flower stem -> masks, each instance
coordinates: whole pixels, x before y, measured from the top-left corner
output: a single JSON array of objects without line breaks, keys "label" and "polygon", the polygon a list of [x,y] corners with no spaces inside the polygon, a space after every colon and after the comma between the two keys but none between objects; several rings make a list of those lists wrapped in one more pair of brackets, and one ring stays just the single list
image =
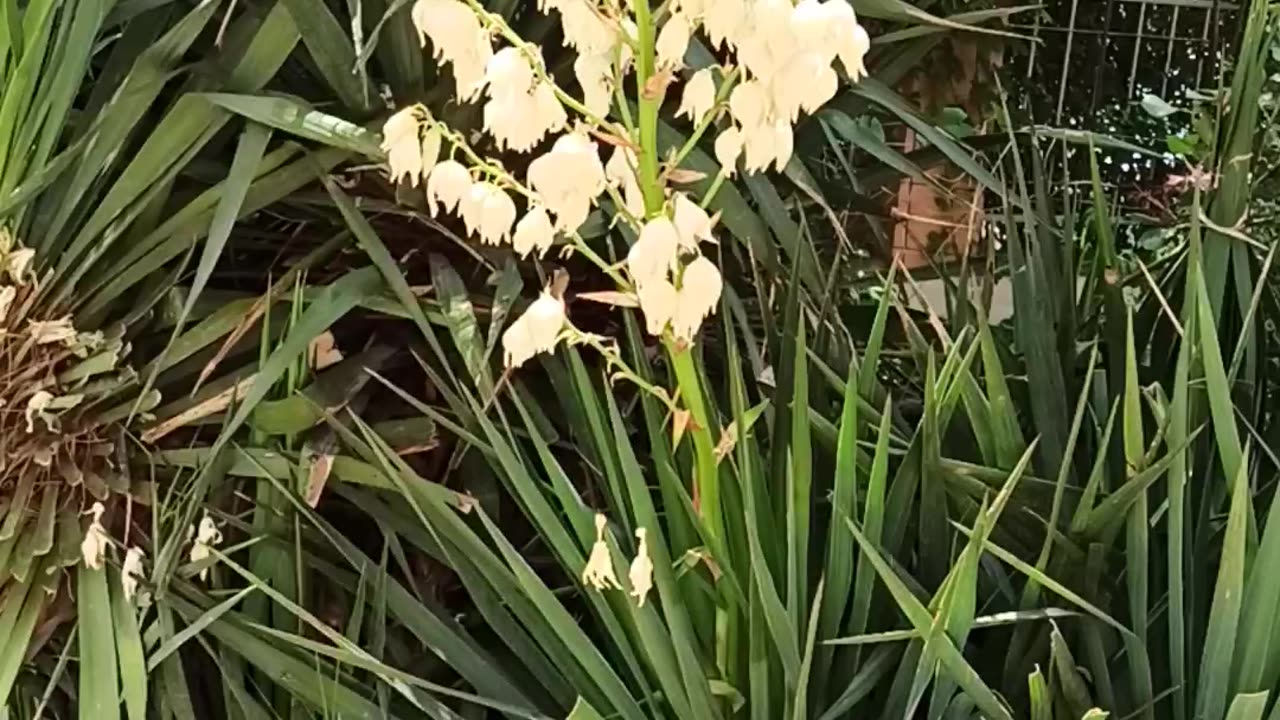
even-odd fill
[{"label": "flower stem", "polygon": [[662,98],[660,93],[649,87],[650,81],[655,76],[655,30],[648,0],[636,0],[634,4],[638,39],[636,86],[638,103],[638,144],[640,148],[640,182],[645,202],[646,218],[656,215],[662,209],[663,195],[659,177],[658,162],[657,131],[658,112]]}]

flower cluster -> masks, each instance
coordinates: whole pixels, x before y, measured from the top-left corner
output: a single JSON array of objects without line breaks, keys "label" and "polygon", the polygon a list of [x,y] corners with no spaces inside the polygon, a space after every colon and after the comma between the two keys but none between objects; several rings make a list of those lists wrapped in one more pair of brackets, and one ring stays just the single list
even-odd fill
[{"label": "flower cluster", "polygon": [[[488,245],[510,244],[520,256],[544,252],[562,235],[578,250],[584,247],[576,234],[602,195],[614,198],[620,218],[632,224],[638,237],[625,262],[630,284],[597,260],[640,305],[648,332],[692,343],[704,319],[716,309],[724,283],[717,265],[700,251],[700,243],[713,241],[713,221],[697,201],[661,186],[665,175],[655,169],[657,148],[644,146],[625,103],[617,108],[626,130],[604,120],[626,75],[642,67],[642,100],[660,103],[670,78],[683,69],[692,38],[699,33],[727,59],[723,66],[699,69],[686,76],[677,114],[698,126],[696,137],[718,125],[713,148],[723,176],[734,175],[740,161],[745,173],[785,167],[793,153],[793,126],[802,113],[812,113],[835,95],[839,82],[836,63],[855,81],[865,75],[864,60],[871,41],[847,0],[672,0],[647,18],[643,44],[631,4],[610,0],[538,0],[539,11],[558,16],[566,45],[576,52],[572,71],[581,89],[580,100],[557,87],[548,75],[540,49],[519,39],[500,17],[487,12],[476,0],[416,0],[411,16],[424,45],[453,72],[460,102],[484,98],[483,126],[500,150],[528,152],[545,147],[529,164],[524,178],[516,178],[495,161],[482,159],[419,104],[401,109],[384,124],[382,145],[394,180],[424,185],[428,211],[459,214],[468,233]],[[506,364],[514,368],[575,334],[559,295],[545,291],[503,335]],[[614,145],[607,164],[592,134]],[[636,52],[646,53],[645,64],[632,63]],[[641,153],[647,160],[644,178],[638,170]],[[670,170],[678,168],[682,155],[670,158]],[[495,50],[495,37],[512,42]]]},{"label": "flower cluster", "polygon": [[[671,218],[664,214],[650,220],[644,225],[626,260],[627,267],[636,288],[637,299],[645,316],[647,331],[658,336],[669,326],[675,338],[690,342],[704,319],[712,312],[719,300],[722,288],[721,274],[715,264],[699,252],[699,241],[712,240],[713,222],[703,209],[681,192],[674,195],[674,210]],[[692,259],[685,263],[680,258],[691,255]]]}]

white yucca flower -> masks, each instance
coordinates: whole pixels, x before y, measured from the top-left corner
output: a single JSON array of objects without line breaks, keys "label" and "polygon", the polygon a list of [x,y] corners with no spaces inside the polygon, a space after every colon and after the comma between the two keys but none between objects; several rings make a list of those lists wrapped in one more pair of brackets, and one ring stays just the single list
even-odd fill
[{"label": "white yucca flower", "polygon": [[869,35],[863,26],[855,24],[851,31],[851,40],[842,46],[839,55],[840,60],[851,80],[856,81],[868,76],[864,63],[866,54],[870,51],[871,41]]},{"label": "white yucca flower", "polygon": [[145,554],[141,548],[134,546],[127,550],[121,569],[121,580],[124,597],[129,602],[135,597],[140,580],[145,579],[145,572],[143,566]]},{"label": "white yucca flower", "polygon": [[100,502],[95,502],[91,508],[92,519],[89,527],[81,543],[81,549],[82,559],[86,567],[96,570],[102,568],[102,560],[106,550],[110,543],[106,531],[101,522],[102,517],[105,512],[105,506]]},{"label": "white yucca flower", "polygon": [[597,54],[610,52],[620,41],[616,30],[604,17],[594,0],[540,0],[540,7],[558,10],[560,14],[565,43],[580,53]]},{"label": "white yucca flower", "polygon": [[574,74],[583,92],[583,103],[591,113],[597,116],[603,116],[607,114],[612,102],[613,84],[612,52],[592,54],[579,54],[574,61]]},{"label": "white yucca flower", "polygon": [[511,229],[517,214],[513,200],[505,191],[493,183],[485,182],[477,182],[472,185],[460,202],[459,209],[468,233],[477,235],[484,244],[497,245],[510,237]]},{"label": "white yucca flower", "polygon": [[530,207],[524,216],[516,223],[512,240],[513,250],[522,257],[526,256],[531,252],[535,252],[540,256],[553,244],[556,232],[553,224],[545,208],[535,205]]},{"label": "white yucca flower", "polygon": [[684,87],[680,105],[677,112],[677,116],[688,116],[692,122],[697,123],[714,107],[716,91],[712,68],[705,68],[696,72],[689,80]]},{"label": "white yucca flower", "polygon": [[562,129],[568,120],[567,115],[556,96],[553,88],[547,83],[537,82],[529,92],[510,93],[493,97],[485,105],[483,111],[483,128],[497,140],[499,148],[509,148],[518,152],[528,152],[549,133]]},{"label": "white yucca flower", "polygon": [[469,6],[458,0],[417,0],[411,12],[411,17],[424,44],[426,39],[431,39],[434,58],[452,65],[457,87],[457,98],[462,101],[470,101],[483,89],[485,68],[493,54],[489,33]]},{"label": "white yucca flower", "polygon": [[756,127],[765,123],[769,109],[769,96],[763,83],[759,80],[752,79],[738,84],[729,95],[729,112],[741,127]]},{"label": "white yucca flower", "polygon": [[677,68],[683,66],[683,59],[688,47],[692,30],[689,20],[682,13],[673,13],[662,27],[657,37],[655,48],[657,63],[659,67],[670,67]]},{"label": "white yucca flower", "polygon": [[637,286],[643,286],[648,283],[666,279],[668,271],[676,261],[680,245],[679,233],[671,219],[664,216],[659,216],[648,221],[642,229],[636,242],[631,246],[626,261],[628,270]]},{"label": "white yucca flower", "polygon": [[637,553],[629,568],[629,580],[632,587],[630,595],[637,600],[638,607],[643,607],[647,596],[653,586],[652,578],[654,566],[650,558],[647,543],[647,530],[641,526],[635,532],[638,542]]},{"label": "white yucca flower", "polygon": [[506,366],[512,368],[518,367],[539,353],[549,353],[554,350],[566,321],[565,308],[563,300],[554,296],[548,291],[544,290],[536,301],[503,334],[504,357]]},{"label": "white yucca flower", "polygon": [[623,200],[628,213],[638,218],[643,216],[645,209],[643,193],[636,175],[635,169],[637,162],[634,152],[622,146],[616,146],[605,168],[606,176],[611,186],[621,188]]},{"label": "white yucca flower", "polygon": [[714,144],[714,151],[717,161],[728,176],[733,176],[736,172],[736,166],[743,147],[743,136],[741,130],[736,127],[731,127],[719,133]]},{"label": "white yucca flower", "polygon": [[[419,134],[423,123],[423,114],[420,106],[408,106],[394,113],[383,125],[383,137],[381,148],[386,155],[392,181],[397,182],[405,178],[415,187],[424,173],[424,143]],[[436,153],[439,149],[439,135],[436,133]]]},{"label": "white yucca flower", "polygon": [[636,291],[637,300],[645,319],[647,333],[660,337],[675,314],[678,295],[676,288],[664,277],[657,279],[653,279],[637,286]]},{"label": "white yucca flower", "polygon": [[723,285],[721,274],[715,264],[704,256],[699,256],[684,269],[677,298],[675,311],[671,321],[673,334],[686,341],[694,338],[703,320],[714,311],[719,301]]},{"label": "white yucca flower", "polygon": [[701,14],[702,25],[713,46],[718,49],[726,44],[734,46],[743,29],[748,23],[749,0],[705,0]]},{"label": "white yucca flower", "polygon": [[676,192],[674,198],[674,206],[673,221],[679,234],[681,248],[687,250],[696,250],[699,242],[706,241],[715,241],[712,232],[714,223],[707,213],[684,192]]},{"label": "white yucca flower", "polygon": [[743,144],[745,152],[744,168],[748,173],[767,169],[771,163],[780,172],[789,161],[792,155],[794,142],[791,124],[785,119],[779,119],[770,124],[743,128]]},{"label": "white yucca flower", "polygon": [[454,160],[447,160],[435,166],[426,183],[426,197],[430,214],[434,217],[437,212],[437,203],[443,205],[445,212],[453,212],[467,193],[473,183],[470,172],[467,167]]},{"label": "white yucca flower", "polygon": [[608,589],[622,589],[614,572],[612,560],[604,535],[607,525],[607,518],[598,512],[595,516],[596,538],[582,574],[582,583],[601,591]]},{"label": "white yucca flower", "polygon": [[489,96],[495,98],[513,94],[525,95],[531,91],[535,76],[534,68],[525,52],[511,45],[498,51],[487,61],[484,77]]},{"label": "white yucca flower", "polygon": [[583,132],[566,133],[557,139],[550,151],[531,162],[527,172],[528,183],[544,206],[556,216],[556,227],[566,232],[573,232],[584,223],[590,211],[591,204],[606,188],[605,170],[600,160],[596,144]]}]

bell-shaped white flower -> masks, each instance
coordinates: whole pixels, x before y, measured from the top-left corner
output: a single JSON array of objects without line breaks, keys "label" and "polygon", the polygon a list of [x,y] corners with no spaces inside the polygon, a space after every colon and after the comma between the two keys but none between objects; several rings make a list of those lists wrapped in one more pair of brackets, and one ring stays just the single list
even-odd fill
[{"label": "bell-shaped white flower", "polygon": [[612,53],[601,53],[592,55],[579,54],[575,60],[573,67],[575,76],[583,92],[583,103],[591,113],[597,116],[603,116],[607,114],[612,102],[613,84],[612,69]]},{"label": "bell-shaped white flower", "polygon": [[714,144],[714,153],[717,161],[728,176],[733,176],[736,172],[736,166],[743,149],[743,135],[740,129],[736,127],[730,127],[719,134]]},{"label": "bell-shaped white flower", "polygon": [[512,240],[513,250],[522,257],[536,251],[540,257],[553,244],[556,232],[554,225],[551,221],[546,209],[538,205],[533,205],[516,224]]},{"label": "bell-shaped white flower", "polygon": [[609,52],[620,40],[615,29],[604,18],[594,0],[559,0],[543,3],[560,11],[562,27],[566,44],[576,49],[579,53],[594,54]]},{"label": "bell-shaped white flower", "polygon": [[706,0],[701,17],[703,27],[714,48],[719,48],[726,44],[734,46],[748,22],[749,14],[749,0]]},{"label": "bell-shaped white flower", "polygon": [[676,303],[676,308],[671,321],[672,331],[678,337],[687,341],[693,339],[704,319],[714,311],[719,301],[723,285],[721,274],[715,264],[704,256],[699,256],[684,269]]},{"label": "bell-shaped white flower", "polygon": [[596,539],[582,574],[582,583],[601,591],[609,589],[622,589],[615,574],[611,557],[604,535],[607,525],[607,520],[603,514],[597,513],[595,517]]},{"label": "bell-shaped white flower", "polygon": [[682,95],[681,103],[677,112],[677,116],[688,116],[692,122],[697,123],[714,107],[716,91],[712,68],[705,68],[696,72],[685,85]]},{"label": "bell-shaped white flower", "polygon": [[871,41],[865,28],[859,24],[855,24],[851,33],[851,37],[847,43],[841,46],[839,53],[840,60],[851,80],[855,82],[868,75],[864,62],[871,45]]},{"label": "bell-shaped white flower", "polygon": [[544,290],[538,299],[503,334],[505,365],[512,368],[518,367],[539,353],[549,353],[554,350],[566,321],[565,308],[563,301]]},{"label": "bell-shaped white flower", "polygon": [[511,94],[528,94],[532,88],[535,76],[534,69],[525,53],[521,49],[511,46],[498,51],[487,61],[484,77],[490,97],[501,97]]},{"label": "bell-shaped white flower", "polygon": [[764,170],[772,163],[778,171],[782,170],[790,159],[793,149],[793,138],[791,124],[785,119],[779,119],[774,122],[744,129],[744,144],[745,156],[744,167],[748,173]]},{"label": "bell-shaped white flower", "polygon": [[105,508],[101,502],[95,502],[91,508],[92,519],[89,527],[82,541],[81,546],[82,559],[86,567],[96,570],[102,568],[102,560],[106,550],[110,543],[107,533],[101,522],[103,516],[105,512]]},{"label": "bell-shaped white flower", "polygon": [[434,57],[453,66],[458,98],[463,101],[470,101],[483,89],[485,68],[493,53],[490,37],[477,16],[466,4],[457,0],[417,0],[411,12],[411,18],[418,31],[423,44],[429,38],[432,43]]},{"label": "bell-shaped white flower", "polygon": [[386,153],[392,181],[397,182],[405,178],[415,187],[423,175],[424,165],[423,144],[419,136],[422,120],[422,110],[417,106],[407,106],[391,116],[383,125],[383,140],[380,148]]},{"label": "bell-shaped white flower", "polygon": [[764,123],[769,104],[769,99],[763,84],[757,80],[748,80],[737,85],[730,94],[729,101],[730,112],[739,125],[749,128],[758,126]]},{"label": "bell-shaped white flower", "polygon": [[572,132],[558,138],[550,151],[531,162],[527,172],[528,182],[546,208],[556,215],[556,228],[568,232],[576,231],[588,217],[591,204],[606,188],[605,169],[600,161],[596,144],[581,132]]},{"label": "bell-shaped white flower", "polygon": [[715,241],[712,233],[713,222],[706,212],[685,193],[677,192],[674,197],[674,206],[673,221],[679,234],[681,248],[687,250],[696,250],[699,242],[706,241]]},{"label": "bell-shaped white flower", "polygon": [[430,213],[434,217],[437,212],[437,203],[444,206],[445,212],[453,212],[458,206],[463,197],[466,196],[473,182],[469,170],[459,162],[452,160],[448,160],[438,163],[428,178],[426,185],[426,196]]},{"label": "bell-shaped white flower", "polygon": [[631,246],[626,261],[628,270],[638,286],[666,279],[670,267],[675,263],[680,246],[679,233],[671,219],[664,216],[659,216],[648,221],[642,229],[636,242]]},{"label": "bell-shaped white flower", "polygon": [[637,607],[643,607],[648,593],[652,590],[653,582],[652,578],[654,566],[649,555],[647,543],[647,532],[645,528],[641,527],[636,529],[636,537],[638,541],[637,553],[629,568],[629,580],[632,587],[630,595],[637,600]]},{"label": "bell-shaped white flower", "polygon": [[673,67],[677,68],[683,66],[683,59],[688,47],[692,30],[689,20],[682,13],[673,13],[662,27],[657,37],[655,48],[657,62],[660,67]]},{"label": "bell-shaped white flower", "polygon": [[678,296],[677,289],[664,277],[657,279],[653,279],[637,286],[636,291],[637,300],[645,319],[647,333],[660,337],[667,325],[675,315]]},{"label": "bell-shaped white flower", "polygon": [[515,221],[517,213],[514,203],[508,193],[496,186],[490,185],[488,192],[481,205],[480,210],[481,214],[478,228],[478,235],[483,243],[497,245],[511,237],[512,226]]},{"label": "bell-shaped white flower", "polygon": [[139,582],[146,577],[143,565],[145,554],[141,548],[134,546],[127,550],[121,569],[121,580],[124,597],[127,601],[131,601],[136,595]]}]

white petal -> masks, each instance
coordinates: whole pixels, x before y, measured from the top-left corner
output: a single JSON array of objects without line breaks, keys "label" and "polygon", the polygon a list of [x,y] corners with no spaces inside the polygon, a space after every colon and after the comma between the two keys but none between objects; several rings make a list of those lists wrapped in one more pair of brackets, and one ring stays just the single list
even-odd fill
[{"label": "white petal", "polygon": [[478,229],[481,241],[485,243],[496,245],[510,238],[512,225],[515,221],[517,212],[514,203],[508,193],[500,188],[491,185],[481,205],[481,215]]},{"label": "white petal", "polygon": [[667,324],[672,318],[676,310],[677,292],[674,286],[666,279],[662,278],[641,284],[637,288],[637,297],[646,322],[646,331],[653,335],[661,335]]},{"label": "white petal", "polygon": [[438,164],[430,175],[426,185],[426,195],[431,216],[435,216],[438,203],[442,204],[447,212],[453,212],[471,187],[472,181],[469,170],[458,161],[447,160]]},{"label": "white petal", "polygon": [[705,68],[696,72],[685,85],[680,106],[677,112],[677,116],[687,116],[695,123],[699,122],[708,111],[714,106],[716,91],[712,68]]},{"label": "white petal", "polygon": [[688,47],[692,29],[687,18],[682,13],[674,13],[669,18],[660,31],[657,38],[655,47],[658,66],[681,67],[683,63],[683,59]]},{"label": "white petal", "polygon": [[722,291],[723,281],[718,268],[704,256],[700,256],[686,267],[682,276],[675,311],[672,320],[672,329],[677,336],[690,341],[696,334],[704,318],[715,311]]},{"label": "white petal", "polygon": [[760,125],[764,120],[768,103],[768,97],[764,87],[758,80],[749,80],[736,86],[731,94],[729,103],[730,111],[736,121],[743,127],[754,127]]}]

